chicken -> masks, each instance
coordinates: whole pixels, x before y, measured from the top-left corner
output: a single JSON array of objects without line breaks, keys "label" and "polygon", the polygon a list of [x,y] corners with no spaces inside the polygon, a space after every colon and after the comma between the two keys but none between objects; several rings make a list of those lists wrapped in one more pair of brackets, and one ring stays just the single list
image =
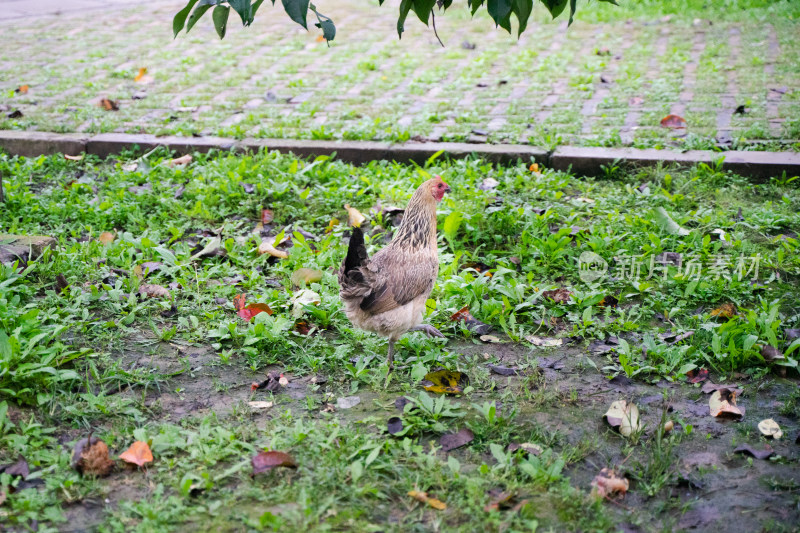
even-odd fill
[{"label": "chicken", "polygon": [[407,331],[422,331],[430,336],[444,337],[435,327],[422,324],[425,304],[433,288],[438,272],[438,259],[436,205],[451,188],[438,176],[425,182],[415,191],[407,207],[401,224],[392,241],[370,259],[367,254],[362,231],[358,226],[354,228],[345,260],[339,272],[340,296],[343,301],[346,315],[354,326],[388,338],[388,363],[390,370],[393,366],[394,344]]}]

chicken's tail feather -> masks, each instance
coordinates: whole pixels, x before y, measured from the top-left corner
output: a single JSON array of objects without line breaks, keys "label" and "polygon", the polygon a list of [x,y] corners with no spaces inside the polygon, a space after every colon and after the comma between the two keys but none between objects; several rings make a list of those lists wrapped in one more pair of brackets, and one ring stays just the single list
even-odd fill
[{"label": "chicken's tail feather", "polygon": [[358,227],[354,227],[352,235],[349,243],[347,255],[344,264],[344,274],[347,275],[362,266],[366,261],[368,257],[362,230]]}]

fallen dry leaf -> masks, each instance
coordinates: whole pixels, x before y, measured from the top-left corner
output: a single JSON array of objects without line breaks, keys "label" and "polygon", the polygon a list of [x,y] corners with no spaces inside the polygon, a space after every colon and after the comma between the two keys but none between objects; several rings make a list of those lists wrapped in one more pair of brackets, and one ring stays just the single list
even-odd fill
[{"label": "fallen dry leaf", "polygon": [[443,369],[428,373],[424,376],[423,387],[426,391],[442,394],[461,394],[469,382],[467,375],[461,372]]},{"label": "fallen dry leaf", "polygon": [[469,307],[465,306],[451,316],[451,321],[458,322],[463,320],[467,329],[472,332],[481,335],[487,334],[491,329],[492,327],[474,318],[470,312]]},{"label": "fallen dry leaf", "polygon": [[72,465],[80,474],[100,477],[105,476],[109,474],[114,464],[109,455],[109,451],[107,445],[101,440],[90,435],[89,437],[79,440],[75,446],[72,458]]},{"label": "fallen dry leaf", "polygon": [[685,119],[681,116],[672,114],[668,114],[668,115],[661,119],[660,123],[662,127],[673,129],[677,129],[686,128],[688,125]]},{"label": "fallen dry leaf", "polygon": [[310,305],[317,305],[322,302],[319,294],[313,291],[306,289],[295,292],[290,301],[293,303],[292,316],[296,319],[300,318],[305,313],[305,306]]},{"label": "fallen dry leaf", "polygon": [[533,173],[537,173],[537,175],[540,171],[540,168],[538,164],[536,163],[534,163],[529,166],[529,171]]},{"label": "fallen dry leaf", "polygon": [[276,249],[273,243],[266,241],[262,241],[258,248],[258,252],[260,255],[267,254],[274,257],[285,259],[289,257],[288,252],[281,250]]},{"label": "fallen dry leaf", "polygon": [[170,298],[170,291],[164,287],[160,285],[154,284],[142,284],[139,289],[139,294],[146,296],[150,298]]},{"label": "fallen dry leaf", "polygon": [[767,459],[773,455],[774,455],[774,451],[772,447],[766,444],[764,450],[759,450],[754,448],[748,444],[743,444],[734,449],[734,453],[745,454],[751,455],[752,457],[763,460]]},{"label": "fallen dry leaf", "polygon": [[367,218],[355,208],[351,207],[349,204],[345,204],[344,208],[348,211],[348,219],[350,226],[355,227],[359,227]]},{"label": "fallen dry leaf", "polygon": [[74,161],[80,161],[84,158],[85,154],[81,153],[81,154],[74,156],[66,154],[64,154],[64,158],[67,160]]},{"label": "fallen dry leaf", "polygon": [[624,495],[627,491],[629,487],[629,481],[622,476],[618,475],[613,469],[603,468],[599,474],[595,477],[591,483],[591,494],[598,498],[606,499],[616,494]]},{"label": "fallen dry leaf", "polygon": [[783,353],[776,348],[770,345],[764,345],[761,349],[760,353],[766,362],[771,362],[785,359]]},{"label": "fallen dry leaf", "polygon": [[529,455],[538,456],[543,452],[543,448],[539,445],[534,443],[512,443],[507,448],[508,452],[513,452],[519,450],[524,452]]},{"label": "fallen dry leaf", "polygon": [[744,413],[736,404],[736,392],[726,388],[722,388],[714,391],[710,397],[709,402],[710,415],[714,417],[741,419]]},{"label": "fallen dry leaf", "polygon": [[491,177],[489,177],[484,179],[480,185],[478,185],[478,189],[483,190],[488,190],[496,188],[500,184],[497,180]]},{"label": "fallen dry leaf", "polygon": [[251,459],[253,470],[253,475],[269,471],[277,467],[297,468],[297,464],[292,456],[286,453],[278,451],[261,451]]},{"label": "fallen dry leaf", "polygon": [[501,339],[495,336],[491,335],[482,335],[479,337],[482,342],[489,343],[501,343]]},{"label": "fallen dry leaf", "polygon": [[564,288],[560,288],[555,290],[542,291],[542,296],[550,299],[557,303],[564,303],[568,302],[572,293],[568,290]]},{"label": "fallen dry leaf", "polygon": [[167,166],[172,167],[183,165],[187,165],[191,163],[193,159],[190,154],[186,154],[186,155],[173,159],[167,162]]},{"label": "fallen dry leaf", "polygon": [[617,428],[623,436],[628,437],[633,433],[642,429],[638,408],[634,403],[629,403],[625,400],[619,400],[612,403],[609,409],[603,416],[611,426]]},{"label": "fallen dry leaf", "polygon": [[736,307],[733,303],[725,303],[710,312],[710,316],[714,317],[727,318],[731,318],[738,313]]},{"label": "fallen dry leaf", "polygon": [[765,419],[759,422],[758,427],[759,431],[766,437],[776,439],[776,440],[781,438],[783,434],[781,429],[779,425],[774,420],[770,418],[771,419]]},{"label": "fallen dry leaf", "polygon": [[561,346],[563,343],[563,339],[559,338],[551,338],[541,337],[530,335],[525,337],[525,340],[536,346],[548,347]]},{"label": "fallen dry leaf", "polygon": [[308,268],[301,268],[292,273],[291,280],[294,285],[299,286],[303,283],[309,284],[311,283],[320,281],[323,276],[323,272]]},{"label": "fallen dry leaf", "polygon": [[27,479],[27,478],[30,473],[29,465],[24,457],[20,456],[16,462],[4,465],[0,465],[0,474],[4,473],[12,477],[19,477],[23,480]]},{"label": "fallen dry leaf", "polygon": [[265,312],[270,316],[274,313],[268,305],[263,303],[256,303],[245,305],[246,299],[246,294],[237,294],[233,299],[234,308],[239,316],[246,321],[250,321],[255,316],[260,313]]},{"label": "fallen dry leaf", "polygon": [[272,210],[270,209],[262,209],[261,212],[261,223],[266,225],[267,224],[271,223],[274,219],[274,214]]},{"label": "fallen dry leaf", "polygon": [[29,85],[27,84],[23,84],[25,85],[21,85],[15,89],[15,93],[20,94],[25,94],[27,93],[29,89]]},{"label": "fallen dry leaf", "polygon": [[672,420],[668,420],[664,425],[664,432],[667,433],[671,432],[674,428],[674,423]]},{"label": "fallen dry leaf", "polygon": [[325,233],[330,233],[333,231],[334,227],[340,224],[340,221],[336,218],[332,218],[326,228]]},{"label": "fallen dry leaf", "polygon": [[492,501],[484,507],[484,511],[489,512],[510,509],[514,504],[514,493],[503,491],[499,488],[488,491],[489,495],[492,497]]},{"label": "fallen dry leaf", "polygon": [[119,111],[119,106],[117,102],[106,98],[102,98],[98,105],[107,111]]},{"label": "fallen dry leaf", "polygon": [[491,372],[495,373],[495,374],[508,376],[518,374],[519,370],[517,368],[513,368],[500,365],[496,365],[489,362],[487,365]]},{"label": "fallen dry leaf", "polygon": [[707,380],[709,376],[708,370],[704,368],[694,369],[686,373],[687,381],[694,384],[703,382]]},{"label": "fallen dry leaf", "polygon": [[119,455],[119,458],[127,463],[136,465],[142,467],[147,463],[153,462],[153,456],[149,446],[145,441],[135,441],[126,451]]},{"label": "fallen dry leaf", "polygon": [[134,78],[135,83],[148,83],[153,81],[153,78],[147,74],[147,68],[143,67],[139,69],[137,74]]},{"label": "fallen dry leaf", "polygon": [[102,244],[107,245],[114,241],[115,237],[114,233],[108,232],[103,232],[99,235],[97,240],[101,242]]},{"label": "fallen dry leaf", "polygon": [[391,417],[387,422],[387,430],[389,434],[394,435],[402,431],[403,427],[402,419],[399,417]]},{"label": "fallen dry leaf", "polygon": [[281,383],[283,377],[284,377],[282,373],[276,371],[268,372],[267,378],[261,382],[253,382],[251,385],[251,392],[262,389],[269,391],[274,393],[280,391],[283,387]]},{"label": "fallen dry leaf", "polygon": [[443,434],[439,441],[443,451],[447,452],[465,445],[473,441],[474,439],[474,434],[469,428],[463,428],[455,433]]},{"label": "fallen dry leaf", "polygon": [[408,495],[421,503],[427,504],[431,507],[438,510],[446,510],[446,504],[439,500],[434,498],[430,498],[426,492],[413,490],[408,492]]},{"label": "fallen dry leaf", "polygon": [[251,401],[247,404],[252,410],[257,411],[269,409],[273,407],[274,403],[269,401]]}]

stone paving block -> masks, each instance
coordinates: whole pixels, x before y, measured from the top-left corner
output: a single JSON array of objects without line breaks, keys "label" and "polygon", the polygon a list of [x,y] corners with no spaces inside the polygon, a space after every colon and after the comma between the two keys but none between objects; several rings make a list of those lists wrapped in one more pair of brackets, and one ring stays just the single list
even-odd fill
[{"label": "stone paving block", "polygon": [[71,133],[65,134],[31,131],[0,130],[0,149],[12,155],[31,157],[61,153],[72,155],[77,155],[85,151],[88,135]]},{"label": "stone paving block", "polygon": [[135,134],[108,133],[96,135],[87,140],[86,147],[87,153],[102,157],[117,154],[124,150],[128,150],[137,147],[143,151],[148,151],[162,145],[173,151],[183,154],[197,151],[203,153],[207,152],[213,149],[229,150],[234,149],[236,143],[233,139],[214,137],[184,137],[172,136],[158,137],[147,134]]}]

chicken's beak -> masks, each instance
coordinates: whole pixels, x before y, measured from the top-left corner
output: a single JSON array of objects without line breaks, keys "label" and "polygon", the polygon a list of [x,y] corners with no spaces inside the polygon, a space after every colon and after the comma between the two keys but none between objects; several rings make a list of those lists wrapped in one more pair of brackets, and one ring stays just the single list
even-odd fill
[{"label": "chicken's beak", "polygon": [[443,182],[442,182],[445,186],[444,193],[450,193],[451,191],[451,190],[450,186]]}]

